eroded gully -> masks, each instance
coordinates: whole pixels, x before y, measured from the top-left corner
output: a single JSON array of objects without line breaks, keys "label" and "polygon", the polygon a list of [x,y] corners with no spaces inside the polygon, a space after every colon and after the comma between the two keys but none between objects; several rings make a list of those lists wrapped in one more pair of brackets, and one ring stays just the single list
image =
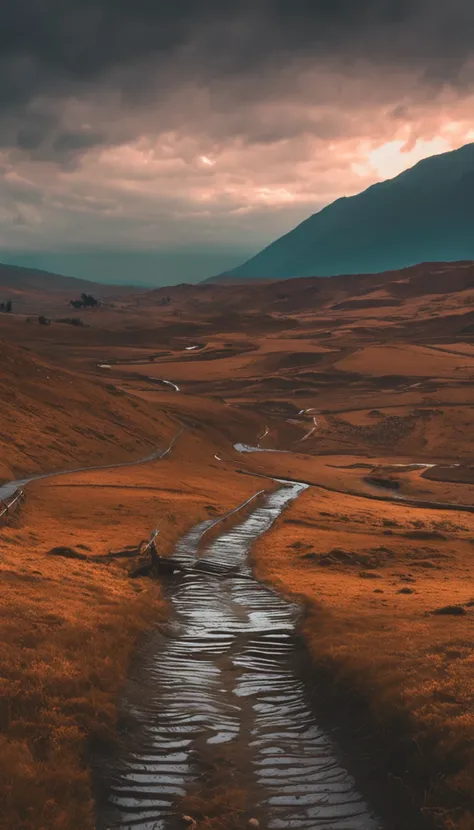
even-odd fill
[{"label": "eroded gully", "polygon": [[[305,484],[282,482],[278,489],[266,495],[245,519],[210,542],[199,559],[199,569],[173,580],[167,589],[173,610],[167,632],[152,632],[139,655],[121,705],[128,726],[117,757],[100,774],[99,785],[104,797],[98,816],[98,828],[127,830],[166,830],[180,826],[180,799],[199,783],[205,759],[227,751],[238,773],[228,786],[244,786],[249,796],[252,814],[268,830],[374,830],[383,826],[359,794],[351,775],[342,766],[334,743],[318,724],[295,664],[296,632],[300,609],[254,579],[248,562],[252,544],[270,528],[281,512],[307,488]],[[191,530],[179,543],[173,556],[193,565],[205,523]]]}]

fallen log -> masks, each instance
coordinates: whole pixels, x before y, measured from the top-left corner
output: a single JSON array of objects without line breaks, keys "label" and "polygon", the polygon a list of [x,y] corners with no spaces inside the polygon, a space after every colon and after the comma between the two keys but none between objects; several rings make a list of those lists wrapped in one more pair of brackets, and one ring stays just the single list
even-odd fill
[{"label": "fallen log", "polygon": [[[181,563],[170,558],[161,556],[158,552],[156,545],[156,541],[159,531],[155,530],[152,534],[150,539],[147,543],[142,542],[136,552],[142,556],[149,554],[151,560],[142,563],[128,573],[131,578],[151,575],[152,573],[171,576],[177,573],[181,573],[190,570]],[[125,551],[117,553],[120,555],[125,555]]]},{"label": "fallen log", "polygon": [[142,546],[147,544],[145,539],[137,546],[133,546],[125,548],[121,550],[115,551],[109,551],[107,554],[107,558],[113,559],[122,558],[132,558],[141,554],[142,554],[143,548]]},{"label": "fallen log", "polygon": [[170,557],[164,557],[159,554],[156,545],[156,541],[159,531],[155,530],[150,539],[139,552],[142,556],[149,553],[150,558],[148,562],[142,562],[128,574],[132,578],[155,575],[171,576],[188,574],[196,571],[219,577],[237,577],[247,579],[253,579],[252,574],[241,574],[240,565],[230,566],[220,563],[213,563],[200,558],[190,566]]}]

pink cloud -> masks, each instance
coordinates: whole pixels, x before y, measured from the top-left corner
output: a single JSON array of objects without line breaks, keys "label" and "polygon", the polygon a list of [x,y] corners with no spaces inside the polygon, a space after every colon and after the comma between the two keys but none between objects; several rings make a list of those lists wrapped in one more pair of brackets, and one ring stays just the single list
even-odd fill
[{"label": "pink cloud", "polygon": [[355,193],[381,179],[393,176],[427,155],[456,148],[473,139],[474,96],[470,87],[427,86],[420,73],[403,70],[379,72],[376,79],[368,66],[359,63],[344,74],[329,64],[314,67],[307,60],[296,66],[283,66],[279,75],[262,79],[257,88],[247,80],[237,79],[205,88],[184,84],[155,108],[145,105],[126,108],[117,94],[100,91],[89,99],[64,99],[61,114],[70,131],[85,129],[109,136],[107,145],[85,146],[75,163],[61,167],[48,158],[38,158],[13,150],[2,153],[4,176],[0,196],[2,222],[0,245],[38,246],[99,244],[132,247],[197,244],[203,239],[236,245],[242,239],[256,249],[334,199]]}]

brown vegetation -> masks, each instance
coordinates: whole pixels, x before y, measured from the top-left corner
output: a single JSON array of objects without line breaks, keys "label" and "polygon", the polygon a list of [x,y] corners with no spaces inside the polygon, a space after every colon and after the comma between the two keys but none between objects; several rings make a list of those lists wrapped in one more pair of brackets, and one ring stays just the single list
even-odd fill
[{"label": "brown vegetation", "polygon": [[2,805],[0,827],[12,830],[85,830],[94,826],[94,810],[87,749],[114,741],[117,695],[125,677],[132,649],[141,631],[164,620],[167,612],[157,581],[128,579],[128,572],[134,563],[129,558],[109,559],[108,552],[136,544],[159,526],[158,550],[165,555],[192,524],[229,510],[256,491],[255,481],[237,475],[229,491],[229,471],[214,470],[212,476],[200,476],[206,464],[200,440],[185,436],[182,446],[176,445],[176,457],[135,467],[70,475],[31,484],[21,513],[8,528],[2,528],[0,543],[0,578],[2,585],[2,611],[0,617],[0,635],[3,645],[0,661],[0,798]]},{"label": "brown vegetation", "polygon": [[[390,753],[372,747],[376,758],[403,780],[405,789],[441,827],[474,828],[474,703],[472,629],[474,513],[430,508],[429,502],[474,506],[474,297],[472,264],[421,266],[398,273],[246,285],[181,286],[115,298],[115,306],[87,311],[87,326],[28,324],[20,314],[2,315],[0,474],[3,479],[36,472],[133,460],[167,447],[177,431],[185,428],[169,456],[151,464],[71,475],[32,484],[17,516],[0,532],[1,619],[1,769],[2,827],[23,830],[86,830],[93,825],[93,802],[86,756],[90,741],[114,738],[115,701],[137,635],[167,615],[158,583],[128,579],[129,557],[109,559],[106,553],[139,544],[159,525],[159,553],[170,554],[177,539],[191,525],[231,510],[262,486],[262,479],[240,473],[301,479],[313,485],[287,512],[254,552],[258,574],[306,603],[304,631],[314,662],[313,678],[337,700],[364,712],[363,724],[379,728]],[[241,827],[250,817],[247,791],[216,767],[217,753],[199,792],[190,793],[182,811],[194,817],[200,830]],[[43,292],[39,303],[29,294],[24,306],[53,319],[64,315],[64,297]],[[237,441],[286,452],[241,454],[232,447]],[[426,508],[403,504],[403,498],[426,504]],[[441,465],[424,472],[423,462]],[[161,381],[178,382],[180,392]]]},{"label": "brown vegetation", "polygon": [[91,464],[103,464],[145,457],[160,447],[165,448],[180,426],[174,422],[143,401],[131,400],[111,383],[94,383],[88,378],[45,360],[22,346],[0,343],[2,366],[0,378],[0,398],[2,409],[2,423],[0,439],[0,479],[70,468]]},{"label": "brown vegetation", "polygon": [[[472,679],[474,652],[471,635],[474,582],[471,563],[474,516],[460,513],[454,524],[449,514],[388,504],[374,505],[362,499],[340,495],[335,502],[333,496],[309,489],[285,518],[258,544],[255,554],[257,574],[287,593],[300,597],[307,609],[303,629],[313,660],[312,680],[321,698],[321,678],[326,693],[360,720],[364,711],[363,727],[382,736],[368,747],[390,773],[403,781],[403,791],[443,828],[474,828],[474,792],[471,781],[474,764],[474,699]],[[389,537],[384,534],[387,525],[394,529]],[[411,542],[416,532],[424,535]],[[295,543],[295,521],[299,521]],[[373,570],[360,571],[360,565]]]}]

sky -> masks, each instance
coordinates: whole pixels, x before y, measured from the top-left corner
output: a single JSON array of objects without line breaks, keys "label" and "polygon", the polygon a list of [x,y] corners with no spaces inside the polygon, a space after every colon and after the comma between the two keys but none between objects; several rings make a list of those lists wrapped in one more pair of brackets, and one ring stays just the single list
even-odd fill
[{"label": "sky", "polygon": [[17,0],[0,5],[0,260],[107,282],[162,284],[199,280],[233,267],[336,198],[355,194],[377,181],[393,176],[427,156],[474,142],[474,3],[470,0],[200,0]]}]

